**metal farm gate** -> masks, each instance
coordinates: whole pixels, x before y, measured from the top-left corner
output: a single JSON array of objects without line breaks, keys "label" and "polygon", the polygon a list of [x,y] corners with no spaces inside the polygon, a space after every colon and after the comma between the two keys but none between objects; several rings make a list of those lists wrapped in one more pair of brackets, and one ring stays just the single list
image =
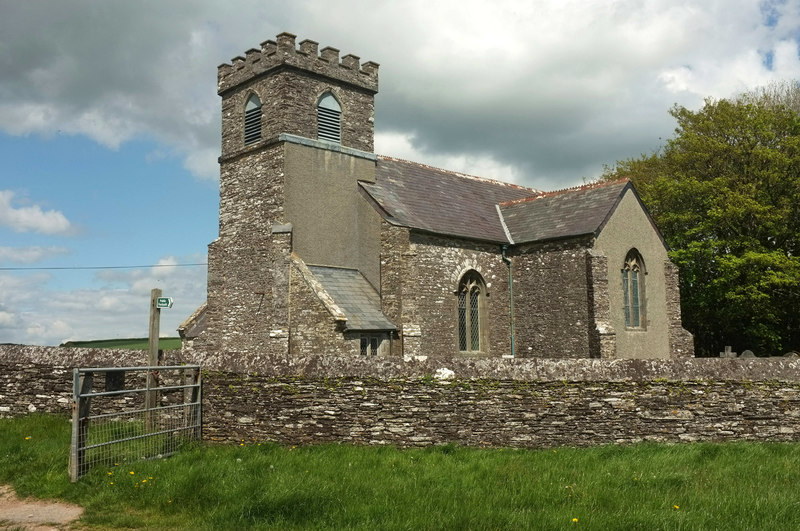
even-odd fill
[{"label": "metal farm gate", "polygon": [[165,457],[172,454],[185,442],[202,440],[202,383],[200,365],[109,368],[76,368],[73,373],[74,381],[72,413],[72,436],[69,468],[71,481],[75,482],[94,465],[112,466],[136,460]]}]

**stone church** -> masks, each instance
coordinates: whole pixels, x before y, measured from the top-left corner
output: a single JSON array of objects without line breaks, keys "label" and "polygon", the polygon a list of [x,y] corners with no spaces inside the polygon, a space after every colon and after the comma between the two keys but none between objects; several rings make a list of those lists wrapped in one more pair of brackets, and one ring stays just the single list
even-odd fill
[{"label": "stone church", "polygon": [[218,69],[218,93],[222,99],[219,237],[209,245],[207,300],[179,329],[186,349],[237,356],[322,354],[364,356],[607,358],[672,358],[693,356],[692,337],[681,325],[677,271],[668,258],[665,242],[629,181],[618,181],[547,192],[377,155],[373,151],[374,97],[378,90],[378,64],[348,54],[340,58],[337,50],[284,33]]}]

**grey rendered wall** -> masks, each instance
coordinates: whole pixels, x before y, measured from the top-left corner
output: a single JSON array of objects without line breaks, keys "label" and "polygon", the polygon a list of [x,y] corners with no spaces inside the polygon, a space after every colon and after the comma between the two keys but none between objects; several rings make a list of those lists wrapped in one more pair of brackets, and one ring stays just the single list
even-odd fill
[{"label": "grey rendered wall", "polygon": [[292,142],[285,142],[285,222],[291,223],[293,228],[293,249],[307,264],[344,267],[358,269],[377,289],[380,285],[380,217],[359,193],[358,181],[375,182],[375,160],[319,147]]},{"label": "grey rendered wall", "polygon": [[[616,356],[622,358],[669,358],[672,354],[670,348],[665,269],[665,265],[669,260],[665,247],[632,190],[628,190],[596,240],[594,250],[606,256],[608,265],[609,318],[611,326],[616,333]],[[627,329],[625,323],[621,273],[627,253],[633,248],[637,249],[644,261],[646,270],[645,281],[646,327],[639,329]]]}]

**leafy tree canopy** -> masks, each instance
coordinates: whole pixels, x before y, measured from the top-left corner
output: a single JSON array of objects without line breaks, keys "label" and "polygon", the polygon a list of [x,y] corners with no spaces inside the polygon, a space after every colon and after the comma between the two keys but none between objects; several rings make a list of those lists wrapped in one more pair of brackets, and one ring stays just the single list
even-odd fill
[{"label": "leafy tree canopy", "polygon": [[763,88],[730,100],[707,100],[698,112],[676,105],[669,112],[678,121],[674,136],[659,153],[619,162],[604,172],[604,179],[630,177],[670,247],[670,258],[680,267],[683,325],[694,334],[697,356],[716,356],[726,344],[737,350],[751,349],[758,355],[777,355],[800,347],[800,86],[797,81]]}]

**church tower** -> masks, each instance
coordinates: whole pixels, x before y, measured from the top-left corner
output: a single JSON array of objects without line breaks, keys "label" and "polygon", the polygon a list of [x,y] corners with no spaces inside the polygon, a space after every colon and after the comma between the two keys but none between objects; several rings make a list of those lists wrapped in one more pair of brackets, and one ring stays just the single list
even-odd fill
[{"label": "church tower", "polygon": [[[369,62],[359,65],[359,57],[350,54],[339,59],[339,50],[327,46],[318,52],[318,43],[305,39],[296,48],[294,35],[282,32],[275,41],[265,41],[259,49],[250,49],[242,56],[234,58],[231,63],[218,66],[218,93],[222,98],[222,160],[259,148],[283,133],[311,139],[324,139],[343,146],[369,152],[373,150],[374,95],[378,92],[378,64]],[[245,131],[245,122],[253,126]]]},{"label": "church tower", "polygon": [[220,159],[220,203],[219,236],[209,247],[208,291],[205,340],[208,351],[265,352],[288,352],[289,319],[289,266],[292,252],[309,264],[357,269],[375,285],[379,287],[379,218],[359,194],[358,181],[374,182],[376,157],[373,152],[374,132],[374,97],[378,90],[378,64],[371,62],[360,63],[358,56],[346,55],[340,59],[338,49],[326,47],[318,51],[318,43],[306,39],[296,46],[294,34],[283,33],[218,68],[218,93],[222,99],[222,147]]}]

